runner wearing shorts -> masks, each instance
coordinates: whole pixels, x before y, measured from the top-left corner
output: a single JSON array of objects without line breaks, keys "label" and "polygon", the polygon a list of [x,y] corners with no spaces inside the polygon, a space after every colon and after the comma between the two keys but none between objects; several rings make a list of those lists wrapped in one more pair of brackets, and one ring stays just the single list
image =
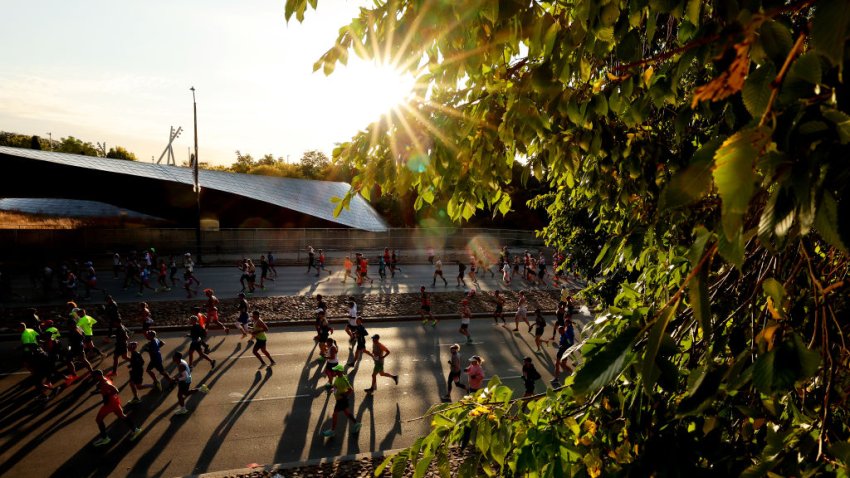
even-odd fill
[{"label": "runner wearing shorts", "polygon": [[494,298],[496,302],[495,310],[493,315],[494,321],[498,326],[499,322],[499,319],[501,319],[503,328],[507,326],[504,317],[503,310],[505,299],[497,289],[494,293]]},{"label": "runner wearing shorts", "polygon": [[366,338],[368,333],[359,317],[357,320],[357,325],[355,329],[356,345],[355,351],[353,357],[353,361],[351,355],[345,367],[357,366],[362,356],[366,349]]},{"label": "runner wearing shorts", "polygon": [[141,429],[135,426],[133,422],[124,412],[121,404],[118,390],[109,379],[105,377],[102,371],[98,370],[93,370],[92,375],[98,382],[98,386],[102,397],[103,403],[96,416],[96,420],[100,433],[100,438],[92,443],[96,447],[104,446],[112,442],[106,431],[106,427],[104,423],[105,417],[113,413],[126,423],[132,431],[130,437],[130,441],[135,441],[141,433]]},{"label": "runner wearing shorts", "polygon": [[548,342],[548,340],[542,338],[547,324],[540,308],[535,309],[535,343],[537,348],[536,353],[541,353],[542,351],[541,344],[544,342]]},{"label": "runner wearing shorts", "polygon": [[349,335],[350,339],[349,340],[350,344],[354,344],[356,341],[356,332],[358,314],[357,305],[353,298],[349,299],[348,306],[348,316],[347,323],[345,327],[345,332]]},{"label": "runner wearing shorts", "polygon": [[188,361],[189,367],[193,366],[194,358],[194,354],[197,352],[200,358],[209,361],[211,365],[211,369],[215,369],[216,361],[210,358],[204,350],[205,343],[204,340],[206,336],[206,330],[200,325],[198,317],[193,315],[189,320],[191,329],[189,333],[190,339]]},{"label": "runner wearing shorts", "polygon": [[128,350],[129,332],[123,325],[119,324],[115,336],[116,340],[113,352],[113,364],[111,374],[113,376],[117,374],[117,370],[119,358],[124,358],[125,360],[129,360]]},{"label": "runner wearing shorts", "polygon": [[468,304],[468,299],[464,298],[461,302],[461,308],[460,312],[461,318],[461,325],[459,329],[459,333],[467,337],[466,344],[471,344],[473,340],[469,331],[470,320],[471,318],[471,313]]},{"label": "runner wearing shorts", "polygon": [[420,286],[420,299],[421,303],[420,310],[420,315],[423,320],[423,325],[427,325],[428,321],[428,318],[426,318],[426,313],[432,322],[431,326],[436,326],[437,320],[435,319],[431,310],[431,299],[430,295],[426,293],[426,289],[425,286]]},{"label": "runner wearing shorts", "polygon": [[238,302],[237,306],[238,314],[238,318],[236,322],[236,328],[242,332],[242,339],[249,337],[248,322],[249,322],[248,303],[244,292],[240,292],[238,295]]},{"label": "runner wearing shorts", "polygon": [[515,327],[514,331],[518,331],[518,325],[520,320],[524,321],[528,328],[530,334],[532,327],[527,318],[527,300],[523,291],[520,291],[518,295],[518,308],[515,317]]},{"label": "runner wearing shorts", "polygon": [[253,353],[260,361],[262,366],[266,365],[259,352],[262,351],[269,360],[270,364],[267,366],[272,366],[276,364],[269,353],[266,348],[268,327],[260,317],[260,313],[258,310],[254,310],[252,314],[253,320],[252,334],[255,341],[253,349]]},{"label": "runner wearing shorts", "polygon": [[443,275],[442,266],[442,262],[438,257],[434,263],[435,270],[434,271],[432,284],[432,288],[435,287],[438,275],[444,282],[444,286],[447,286],[447,281]]},{"label": "runner wearing shorts", "polygon": [[451,393],[453,385],[460,389],[467,390],[466,386],[460,382],[461,370],[461,365],[459,351],[461,347],[457,344],[453,344],[450,348],[450,359],[448,363],[450,367],[449,373],[447,379],[447,393],[441,398],[446,401],[451,401]]},{"label": "runner wearing shorts", "polygon": [[163,378],[171,380],[164,370],[161,348],[165,343],[156,337],[156,331],[150,330],[145,333],[145,335],[148,339],[148,343],[144,346],[149,355],[149,360],[146,371],[153,381],[155,385],[154,386],[160,391],[162,391],[162,384],[156,377],[153,371],[157,370]]},{"label": "runner wearing shorts", "polygon": [[144,388],[153,387],[153,384],[147,386],[143,385],[144,367],[144,360],[142,356],[138,351],[138,342],[133,341],[128,344],[129,353],[130,353],[129,365],[130,377],[129,384],[134,398],[129,401],[126,405],[132,405],[140,402],[138,395],[138,390]]},{"label": "runner wearing shorts", "polygon": [[372,374],[372,384],[370,388],[365,389],[366,393],[371,393],[377,390],[376,379],[377,375],[389,377],[393,379],[396,385],[398,384],[398,375],[394,375],[389,373],[384,370],[384,360],[390,353],[387,347],[380,343],[380,336],[376,334],[372,336],[372,351],[367,350],[363,351],[374,359],[374,368]]},{"label": "runner wearing shorts", "polygon": [[192,379],[191,374],[191,368],[183,358],[181,352],[174,352],[172,360],[177,366],[177,374],[170,379],[178,384],[177,396],[178,400],[178,407],[174,414],[182,415],[190,412],[185,406],[185,399],[190,396],[198,392],[207,393],[209,390],[207,386],[202,384],[200,387],[192,389],[190,387]]},{"label": "runner wearing shorts", "polygon": [[330,338],[325,340],[326,350],[325,355],[326,359],[325,370],[324,372],[328,379],[328,383],[324,386],[329,389],[332,385],[334,374],[333,369],[339,364],[338,359],[338,347],[334,339]]},{"label": "runner wearing shorts", "polygon": [[361,423],[357,421],[350,409],[350,399],[353,395],[353,389],[351,383],[345,375],[345,369],[343,365],[338,365],[331,370],[335,373],[333,384],[330,390],[334,395],[336,401],[332,415],[332,419],[331,428],[322,431],[322,435],[329,438],[334,436],[337,423],[337,416],[340,411],[344,413],[348,418],[354,422],[352,429],[352,433],[358,433],[361,427]]},{"label": "runner wearing shorts", "polygon": [[208,288],[204,290],[204,292],[207,298],[206,305],[206,315],[209,321],[205,326],[205,329],[214,324],[222,328],[226,334],[229,334],[229,330],[224,324],[220,322],[218,308],[219,301],[215,295],[213,289]]}]

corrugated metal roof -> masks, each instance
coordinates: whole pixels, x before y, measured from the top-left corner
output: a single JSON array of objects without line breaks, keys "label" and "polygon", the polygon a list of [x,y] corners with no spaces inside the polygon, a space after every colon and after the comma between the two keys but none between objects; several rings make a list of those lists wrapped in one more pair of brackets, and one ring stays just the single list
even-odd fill
[{"label": "corrugated metal roof", "polygon": [[47,198],[2,198],[0,202],[0,211],[15,211],[24,213],[66,217],[101,217],[116,218],[122,216],[130,218],[148,220],[164,220],[157,217],[126,209],[102,202],[83,200]]},{"label": "corrugated metal roof", "polygon": [[[377,232],[387,230],[387,224],[369,204],[359,195],[352,199],[349,209],[344,211],[337,217],[333,216],[334,204],[329,201],[333,197],[343,197],[350,188],[348,183],[241,174],[200,169],[199,179],[202,189],[216,190],[257,200],[353,228]],[[62,153],[0,146],[1,154],[75,167],[193,185],[191,168]]]}]

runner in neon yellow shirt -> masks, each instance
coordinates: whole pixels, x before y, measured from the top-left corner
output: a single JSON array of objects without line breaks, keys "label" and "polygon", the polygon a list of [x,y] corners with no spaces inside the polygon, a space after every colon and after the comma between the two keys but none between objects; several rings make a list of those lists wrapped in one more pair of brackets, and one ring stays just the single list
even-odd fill
[{"label": "runner in neon yellow shirt", "polygon": [[339,364],[331,370],[337,375],[333,382],[333,392],[336,401],[332,415],[332,421],[331,428],[322,432],[322,435],[329,438],[334,436],[337,422],[337,418],[338,412],[342,411],[346,416],[354,422],[352,429],[352,433],[359,432],[361,425],[352,413],[350,407],[349,397],[353,396],[353,391],[352,386],[345,373],[345,365]]},{"label": "runner in neon yellow shirt", "polygon": [[97,320],[86,314],[86,310],[81,308],[80,307],[78,314],[79,317],[76,324],[83,332],[84,338],[84,347],[86,351],[93,350],[103,357],[105,354],[101,350],[94,345],[93,338],[93,327],[97,322]]}]

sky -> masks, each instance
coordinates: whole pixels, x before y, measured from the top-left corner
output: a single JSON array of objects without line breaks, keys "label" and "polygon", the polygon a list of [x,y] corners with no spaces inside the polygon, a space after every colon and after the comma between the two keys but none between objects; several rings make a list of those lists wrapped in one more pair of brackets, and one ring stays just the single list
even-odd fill
[{"label": "sky", "polygon": [[340,67],[328,78],[320,71],[312,73],[312,64],[333,44],[339,28],[349,22],[366,0],[320,0],[318,11],[308,10],[304,23],[284,20],[285,0],[198,0],[129,2],[110,0],[30,0],[3,2],[4,21],[0,39],[4,51],[0,71],[0,130],[57,139],[71,135],[84,141],[128,148],[143,162],[158,158],[167,144],[170,126],[183,127],[183,133],[173,144],[178,164],[187,160],[192,140],[192,85],[196,89],[200,161],[227,166],[236,160],[235,150],[258,158],[267,153],[296,162],[306,150],[320,150],[330,155],[335,144],[346,141],[401,99],[413,81],[352,55],[348,67]]}]

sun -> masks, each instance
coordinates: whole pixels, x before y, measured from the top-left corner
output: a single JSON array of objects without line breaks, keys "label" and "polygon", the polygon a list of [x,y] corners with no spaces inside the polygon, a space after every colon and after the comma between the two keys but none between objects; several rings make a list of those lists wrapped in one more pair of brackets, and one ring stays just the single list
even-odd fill
[{"label": "sun", "polygon": [[351,62],[346,69],[347,89],[350,95],[345,110],[341,113],[349,116],[352,121],[360,121],[363,126],[379,119],[405,103],[412,94],[415,81],[412,75],[401,72],[393,65],[362,61],[357,63]]}]

